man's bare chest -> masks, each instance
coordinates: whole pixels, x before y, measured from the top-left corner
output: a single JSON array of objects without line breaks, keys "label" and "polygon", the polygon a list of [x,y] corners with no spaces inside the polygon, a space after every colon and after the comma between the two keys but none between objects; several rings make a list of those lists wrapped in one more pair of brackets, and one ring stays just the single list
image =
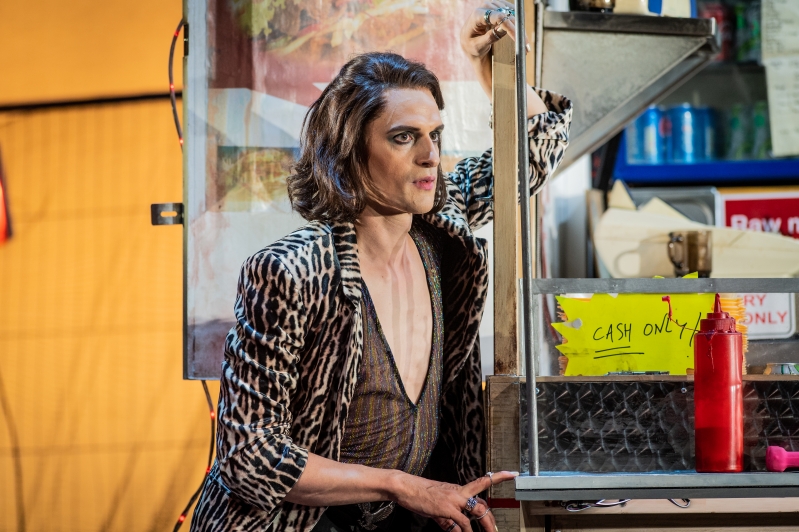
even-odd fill
[{"label": "man's bare chest", "polygon": [[432,344],[433,316],[427,277],[423,264],[416,249],[412,247],[414,253],[396,262],[388,269],[372,268],[370,264],[362,264],[362,276],[371,297],[381,331],[410,399],[415,401],[422,389],[428,368]]}]

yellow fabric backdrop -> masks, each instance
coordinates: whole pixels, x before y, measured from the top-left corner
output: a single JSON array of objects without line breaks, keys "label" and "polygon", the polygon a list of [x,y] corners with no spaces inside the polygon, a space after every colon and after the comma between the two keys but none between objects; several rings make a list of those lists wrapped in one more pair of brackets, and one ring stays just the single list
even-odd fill
[{"label": "yellow fabric backdrop", "polygon": [[[182,381],[182,235],[180,226],[151,227],[149,217],[149,203],[182,200],[181,157],[167,99],[148,102],[89,106],[0,114],[0,141],[15,232],[8,244],[0,247],[0,377],[20,440],[27,531],[121,531],[170,530],[179,513],[203,477],[210,435],[207,408],[200,383]],[[0,531],[17,531],[12,449],[6,422],[0,410]],[[215,404],[219,385],[212,383],[212,396]]]},{"label": "yellow fabric backdrop", "polygon": [[[177,0],[37,0],[33,1],[3,0],[0,5],[0,105],[58,100],[66,100],[160,92],[168,91],[167,63],[170,40],[182,16],[182,3]],[[176,87],[182,87],[182,72],[180,60],[183,48],[181,39],[176,49]]]}]

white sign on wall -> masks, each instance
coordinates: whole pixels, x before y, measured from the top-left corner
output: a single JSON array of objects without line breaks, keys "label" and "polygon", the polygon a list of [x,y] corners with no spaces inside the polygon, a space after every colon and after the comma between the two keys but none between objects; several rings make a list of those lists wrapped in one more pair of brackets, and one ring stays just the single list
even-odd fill
[{"label": "white sign on wall", "polygon": [[775,339],[791,337],[796,331],[795,299],[793,294],[781,293],[752,293],[750,294],[741,294],[746,308],[746,318],[743,324],[747,325],[749,338],[754,340],[763,339]]}]

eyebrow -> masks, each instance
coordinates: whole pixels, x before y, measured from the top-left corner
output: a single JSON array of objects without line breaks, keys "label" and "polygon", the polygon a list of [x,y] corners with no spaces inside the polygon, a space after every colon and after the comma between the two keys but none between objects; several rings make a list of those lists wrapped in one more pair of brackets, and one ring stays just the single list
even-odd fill
[{"label": "eyebrow", "polygon": [[[401,131],[409,131],[415,133],[421,132],[421,129],[413,126],[403,125],[397,125],[388,130],[389,134]],[[444,124],[441,124],[432,130],[441,132],[444,128]]]}]

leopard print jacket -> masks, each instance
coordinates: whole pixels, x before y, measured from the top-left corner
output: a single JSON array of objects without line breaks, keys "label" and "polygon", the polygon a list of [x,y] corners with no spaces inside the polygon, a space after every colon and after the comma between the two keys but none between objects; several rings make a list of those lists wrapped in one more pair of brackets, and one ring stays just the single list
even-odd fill
[{"label": "leopard print jacket", "polygon": [[[304,471],[309,451],[337,461],[363,348],[361,281],[355,230],[352,224],[312,222],[248,258],[242,268],[235,308],[237,324],[227,336],[218,410],[217,458],[205,484],[192,521],[191,531],[310,531],[326,508],[297,505],[283,500]],[[481,156],[462,160],[447,178],[448,201],[440,212],[422,217],[444,235],[442,276],[445,328],[439,440],[432,454],[426,477],[462,485],[484,474],[485,437],[478,331],[486,297],[488,278],[486,242],[472,233],[493,219],[492,153],[490,149]],[[572,109],[569,99],[544,90],[536,90],[550,111],[528,120],[533,192],[539,189],[557,167],[567,146]]]}]

